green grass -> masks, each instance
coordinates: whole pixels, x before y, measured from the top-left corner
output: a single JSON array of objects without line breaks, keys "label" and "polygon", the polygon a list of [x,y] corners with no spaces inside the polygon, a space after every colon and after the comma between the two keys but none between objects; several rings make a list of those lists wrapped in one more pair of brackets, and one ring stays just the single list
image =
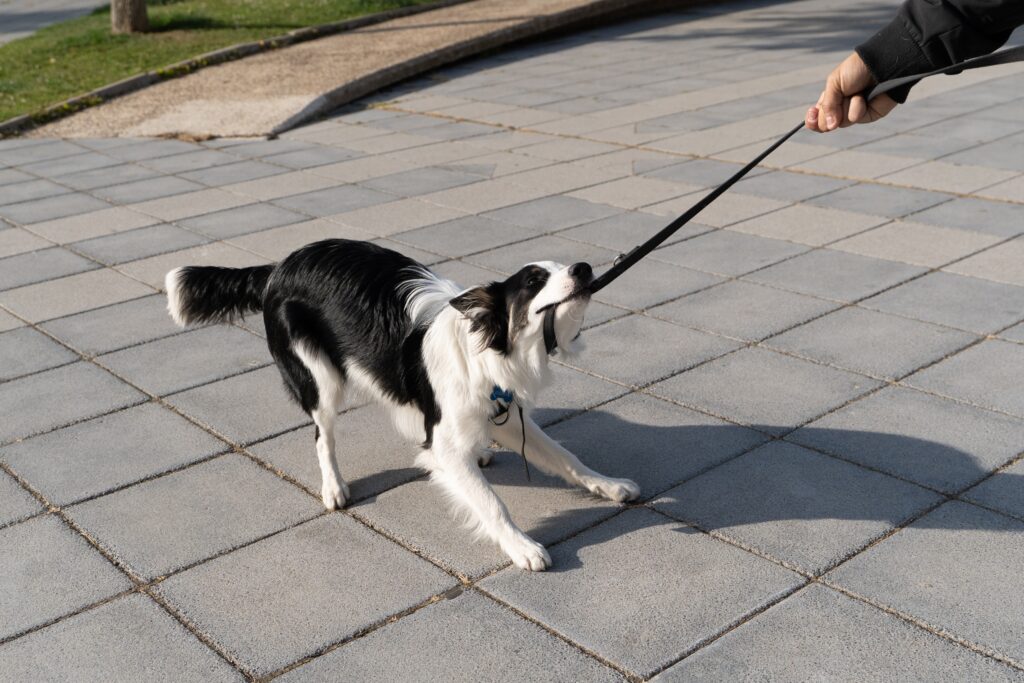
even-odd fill
[{"label": "green grass", "polygon": [[50,105],[135,74],[156,69],[209,51],[239,43],[274,37],[297,28],[347,19],[394,8],[427,3],[435,0],[148,0],[150,32],[136,35],[111,35],[109,9],[104,7],[90,15],[47,27],[28,37],[0,46],[0,121],[24,114],[35,114]]}]

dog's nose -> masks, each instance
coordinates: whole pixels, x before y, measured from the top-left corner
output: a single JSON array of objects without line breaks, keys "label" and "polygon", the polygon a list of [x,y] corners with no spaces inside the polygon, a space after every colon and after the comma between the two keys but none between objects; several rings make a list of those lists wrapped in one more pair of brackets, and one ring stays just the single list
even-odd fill
[{"label": "dog's nose", "polygon": [[592,267],[587,262],[578,262],[570,266],[568,272],[571,277],[582,279],[589,281],[593,275]]}]

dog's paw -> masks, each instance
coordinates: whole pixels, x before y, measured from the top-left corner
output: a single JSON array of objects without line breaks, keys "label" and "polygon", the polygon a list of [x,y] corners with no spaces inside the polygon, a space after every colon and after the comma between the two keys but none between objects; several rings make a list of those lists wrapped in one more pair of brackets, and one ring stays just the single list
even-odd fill
[{"label": "dog's paw", "polygon": [[325,480],[322,485],[321,494],[323,503],[328,510],[340,509],[345,506],[350,497],[350,491],[348,485],[340,479],[330,481]]},{"label": "dog's paw", "polygon": [[612,501],[623,502],[635,499],[640,495],[640,488],[636,483],[631,480],[606,477],[596,478],[588,482],[588,489],[593,493]]},{"label": "dog's paw", "polygon": [[502,546],[504,550],[515,566],[525,570],[534,571],[543,571],[552,565],[550,556],[544,547],[527,536],[523,535],[515,538]]}]

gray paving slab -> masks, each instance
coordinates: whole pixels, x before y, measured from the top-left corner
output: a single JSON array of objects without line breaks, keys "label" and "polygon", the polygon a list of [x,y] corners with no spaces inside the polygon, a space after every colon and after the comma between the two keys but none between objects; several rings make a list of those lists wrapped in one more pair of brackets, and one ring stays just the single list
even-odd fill
[{"label": "gray paving slab", "polygon": [[[35,176],[13,169],[5,168],[0,171],[0,186],[7,186],[15,183],[19,183],[26,181],[34,180]],[[3,196],[6,197],[6,189]]]},{"label": "gray paving slab", "polygon": [[[150,580],[299,523],[321,513],[322,503],[240,455],[228,455],[67,508],[67,514],[114,557],[140,577]],[[174,519],[174,534],[165,533],[168,519]]]},{"label": "gray paving slab", "polygon": [[70,680],[99,683],[116,680],[140,680],[145,678],[182,679],[213,681],[240,681],[244,678],[152,601],[143,595],[131,594],[77,615],[0,647],[0,677],[9,680]]},{"label": "gray paving slab", "polygon": [[884,379],[897,379],[955,352],[976,341],[979,337],[969,333],[854,307],[847,307],[765,341],[765,346],[842,368]]},{"label": "gray paving slab", "polygon": [[290,209],[314,216],[325,216],[354,210],[394,200],[395,196],[389,194],[353,185],[339,185],[339,186],[311,192],[289,196],[274,200],[274,204],[284,208]]},{"label": "gray paving slab", "polygon": [[59,246],[10,256],[0,260],[0,290],[10,289],[99,268],[98,264]]},{"label": "gray paving slab", "polygon": [[[414,458],[421,450],[418,444],[411,443],[401,437],[383,410],[373,406],[367,406],[348,411],[339,416],[336,424],[337,458],[341,474],[350,488],[352,501],[358,501],[377,494],[423,475],[423,471],[414,465]],[[297,481],[318,496],[322,481],[313,435],[313,426],[307,426],[250,446],[246,449],[255,456]]]},{"label": "gray paving slab", "polygon": [[265,203],[255,203],[182,220],[177,223],[183,227],[217,239],[224,239],[305,221],[309,218],[302,214]]},{"label": "gray paving slab", "polygon": [[[737,348],[738,343],[643,316],[634,315],[616,320],[589,331],[583,337],[587,350],[577,358],[564,359],[566,363],[578,369],[628,385],[642,386]],[[649,342],[653,339],[659,340],[655,346]]]},{"label": "gray paving slab", "polygon": [[[44,179],[34,179],[12,184],[6,184],[0,192],[0,205],[14,204],[68,193],[73,190]],[[25,176],[30,179],[33,176]]]},{"label": "gray paving slab", "polygon": [[248,181],[288,172],[291,169],[254,161],[240,161],[235,163],[185,172],[178,174],[184,179],[212,187],[216,187]]},{"label": "gray paving slab", "polygon": [[4,443],[142,402],[145,396],[92,364],[84,362],[78,362],[7,382],[0,394],[0,413],[6,417],[0,424],[0,443]]},{"label": "gray paving slab", "polygon": [[722,277],[656,260],[650,259],[626,272],[611,286],[596,294],[595,299],[617,306],[634,310],[640,310],[652,307],[675,298],[713,286],[723,281]]},{"label": "gray paving slab", "polygon": [[671,321],[685,326],[747,340],[760,340],[816,317],[838,307],[837,303],[743,281],[737,280],[726,282],[648,310],[649,315]]},{"label": "gray paving slab", "polygon": [[0,448],[0,459],[55,505],[64,506],[200,460],[228,449],[225,444],[169,410],[154,403],[147,403],[22,441]]},{"label": "gray paving slab", "polygon": [[7,145],[0,152],[0,163],[14,166],[38,161],[68,157],[79,154],[87,153],[87,149],[76,145],[73,141],[57,140],[39,140],[31,144],[24,144],[16,146]]},{"label": "gray paving slab", "polygon": [[155,177],[126,183],[97,188],[93,191],[96,195],[120,204],[131,204],[161,198],[168,197],[204,189],[202,185],[176,177],[160,175]]},{"label": "gray paving slab", "polygon": [[[449,570],[468,577],[477,577],[508,563],[508,558],[496,544],[473,533],[453,511],[447,498],[439,488],[424,478],[395,488],[354,506],[352,511],[376,528],[385,530],[390,536]],[[619,505],[596,497],[531,468],[529,481],[520,455],[500,450],[483,472],[516,524],[537,542],[546,545],[556,542],[609,517],[619,510]]]},{"label": "gray paving slab", "polygon": [[139,161],[196,151],[201,148],[193,143],[178,140],[137,138],[129,142],[105,149],[104,153],[125,161]]},{"label": "gray paving slab", "polygon": [[641,676],[647,676],[694,650],[703,641],[727,630],[736,621],[793,590],[803,582],[797,574],[644,509],[631,510],[550,549],[555,569],[539,575],[508,569],[480,583],[482,588],[583,646]]},{"label": "gray paving slab", "polygon": [[1021,390],[1024,380],[1024,346],[998,340],[988,340],[966,350],[940,363],[920,371],[906,380],[906,384],[948,396],[969,401],[977,405],[1024,417],[1024,394]]},{"label": "gray paving slab", "polygon": [[209,242],[207,238],[169,224],[160,224],[155,226],[145,227],[73,243],[70,248],[104,264],[113,265],[188,248]]},{"label": "gray paving slab", "polygon": [[313,146],[313,147],[275,154],[261,157],[265,162],[293,169],[305,169],[348,160],[363,156],[363,153],[337,147],[327,147]]},{"label": "gray paving slab", "polygon": [[108,208],[109,204],[90,195],[82,193],[68,193],[56,196],[13,204],[0,207],[0,216],[19,224],[30,224],[96,210]]},{"label": "gray paving slab", "polygon": [[0,528],[45,511],[44,507],[12,477],[4,472],[0,472]]},{"label": "gray paving slab", "polygon": [[470,256],[467,260],[493,270],[510,274],[517,271],[526,264],[546,260],[564,264],[570,264],[582,261],[596,267],[602,264],[609,264],[617,256],[617,252],[552,235],[546,235]]},{"label": "gray paving slab", "polygon": [[648,499],[667,489],[765,441],[765,435],[648,396],[634,394],[619,399],[554,426],[548,430],[552,436],[589,466],[605,475],[632,479],[641,486],[641,499]]},{"label": "gray paving slab", "polygon": [[678,519],[721,534],[813,574],[821,574],[910,518],[942,500],[942,496],[908,483],[777,440],[730,461],[667,492],[653,504],[656,508]]},{"label": "gray paving slab", "polygon": [[481,181],[480,176],[474,174],[436,167],[424,167],[401,172],[364,181],[360,184],[365,187],[390,193],[398,196],[409,197],[417,196]]},{"label": "gray paving slab", "polygon": [[220,166],[240,162],[240,157],[213,149],[198,149],[198,150],[170,156],[151,159],[141,160],[140,165],[150,168],[165,174],[179,174],[200,169],[213,168]]},{"label": "gray paving slab", "polygon": [[951,273],[935,272],[866,300],[861,304],[867,308],[958,328],[982,334],[988,334],[1017,322],[1024,307],[1024,288]]},{"label": "gray paving slab", "polygon": [[820,585],[811,585],[656,677],[658,683],[706,680],[753,681],[774,680],[893,680],[925,682],[946,679],[966,680],[1017,681],[1024,679],[1024,674],[1006,665],[945,640],[915,626]]},{"label": "gray paving slab", "polygon": [[142,389],[157,395],[164,395],[190,388],[261,367],[273,362],[264,340],[236,327],[225,325],[216,325],[153,341],[98,357],[98,362]]},{"label": "gray paving slab", "polygon": [[311,422],[285,391],[278,369],[274,366],[252,371],[170,396],[166,401],[233,442],[243,444],[262,440]]},{"label": "gray paving slab", "polygon": [[535,233],[527,228],[486,218],[482,216],[468,216],[392,235],[394,240],[450,257],[459,257],[522,241],[533,237]]},{"label": "gray paving slab", "polygon": [[27,327],[23,327],[11,331],[0,333],[0,382],[66,364],[79,359],[78,355],[51,340],[45,335]]},{"label": "gray paving slab", "polygon": [[[723,182],[741,169],[743,164],[707,159],[697,159],[659,168],[642,174],[649,177],[678,182],[699,187],[713,187]],[[757,175],[765,172],[763,169],[756,169],[751,172]]]},{"label": "gray paving slab", "polygon": [[40,327],[84,354],[96,355],[181,332],[167,312],[165,295],[158,294],[100,308],[61,318],[56,318],[43,323]]},{"label": "gray paving slab", "polygon": [[879,386],[878,381],[859,375],[819,365],[759,348],[746,348],[654,385],[648,390],[652,393],[777,435],[785,433]]},{"label": "gray paving slab", "polygon": [[[624,252],[645,241],[665,226],[667,222],[666,217],[635,211],[629,211],[561,231],[559,235],[620,252]],[[711,227],[691,222],[685,226],[666,242],[667,244],[708,231]]]},{"label": "gray paving slab", "polygon": [[1000,332],[998,336],[1001,338],[1021,343],[1024,343],[1024,323],[1021,323]]},{"label": "gray paving slab", "polygon": [[1024,645],[1019,637],[1024,613],[1024,596],[1016,589],[1019,565],[1024,557],[1024,548],[1019,540],[1024,529],[1024,522],[954,500],[943,505],[900,532],[843,565],[826,576],[830,581],[921,620],[930,625],[1019,661],[1024,653]]},{"label": "gray paving slab", "polygon": [[78,190],[87,191],[111,186],[117,184],[136,182],[156,178],[161,175],[157,171],[132,164],[119,164],[119,165],[77,172],[56,177],[61,183]]},{"label": "gray paving slab", "polygon": [[44,515],[0,530],[0,557],[4,566],[0,576],[0,593],[6,597],[0,603],[0,638],[4,638],[47,623],[130,588],[132,583],[99,553],[54,515]]},{"label": "gray paving slab", "polygon": [[551,370],[553,379],[550,386],[540,392],[532,417],[540,426],[545,426],[587,409],[623,395],[630,390],[620,385],[561,365],[553,364]]},{"label": "gray paving slab", "polygon": [[808,203],[818,206],[878,215],[894,218],[915,214],[914,220],[921,220],[917,213],[952,199],[952,195],[913,189],[864,184],[860,184],[810,199]]},{"label": "gray paving slab", "polygon": [[913,220],[919,222],[942,226],[976,231],[1003,237],[1010,237],[1024,233],[1024,219],[1022,219],[1022,210],[1019,205],[990,201],[974,198],[955,198],[953,200],[915,214]]},{"label": "gray paving slab", "polygon": [[905,264],[825,249],[819,249],[796,257],[746,276],[748,280],[814,296],[849,302],[858,300],[894,286],[924,272],[926,269]]},{"label": "gray paving slab", "polygon": [[[624,680],[620,674],[590,658],[504,607],[471,590],[428,607],[314,660],[282,676],[281,681],[331,681],[343,670],[346,677],[367,683],[420,680],[475,681],[506,679],[512,671],[517,681],[583,680],[599,682]],[[487,653],[486,657],[466,657],[467,652]]]},{"label": "gray paving slab", "polygon": [[735,186],[737,192],[776,199],[792,201],[802,201],[852,185],[855,181],[778,170],[747,177]]},{"label": "gray paving slab", "polygon": [[682,266],[729,277],[736,277],[757,270],[807,251],[808,247],[784,241],[723,230],[717,230],[658,250],[652,258]]},{"label": "gray paving slab", "polygon": [[541,198],[487,212],[483,216],[528,228],[537,233],[548,233],[592,222],[622,213],[621,209],[561,195]]},{"label": "gray paving slab", "polygon": [[454,586],[456,580],[342,514],[327,515],[167,579],[158,586],[159,593],[199,629],[227,649],[252,674],[265,675],[318,652],[391,615],[406,610]]},{"label": "gray paving slab", "polygon": [[1014,464],[1008,467],[964,493],[961,498],[1015,517],[1024,521],[1024,461],[1019,460]]}]

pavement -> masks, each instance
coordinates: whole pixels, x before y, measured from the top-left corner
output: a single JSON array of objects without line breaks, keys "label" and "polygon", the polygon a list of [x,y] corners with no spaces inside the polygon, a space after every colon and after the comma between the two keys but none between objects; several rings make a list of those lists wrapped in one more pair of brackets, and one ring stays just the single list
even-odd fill
[{"label": "pavement", "polygon": [[31,34],[45,26],[86,14],[105,3],[94,0],[0,0],[0,45]]},{"label": "pavement", "polygon": [[16,139],[0,143],[0,457],[0,680],[659,680],[1024,680],[1024,71],[1002,67],[921,83],[911,102],[880,123],[824,136],[803,132],[642,264],[604,291],[592,306],[579,360],[555,359],[557,381],[537,415],[548,431],[598,471],[639,481],[644,499],[622,507],[525,473],[518,457],[500,451],[486,473],[519,524],[549,548],[555,566],[546,573],[523,573],[460,527],[376,409],[356,405],[340,416],[339,451],[355,501],[343,512],[322,510],[311,424],[286,400],[256,318],[230,326],[176,330],[163,309],[162,274],[183,264],[249,265],[277,260],[298,246],[323,237],[363,238],[398,249],[467,285],[499,277],[538,257],[603,265],[653,232],[800,118],[830,66],[891,13],[894,3],[741,2],[648,17],[529,44],[433,72],[274,140]]}]

